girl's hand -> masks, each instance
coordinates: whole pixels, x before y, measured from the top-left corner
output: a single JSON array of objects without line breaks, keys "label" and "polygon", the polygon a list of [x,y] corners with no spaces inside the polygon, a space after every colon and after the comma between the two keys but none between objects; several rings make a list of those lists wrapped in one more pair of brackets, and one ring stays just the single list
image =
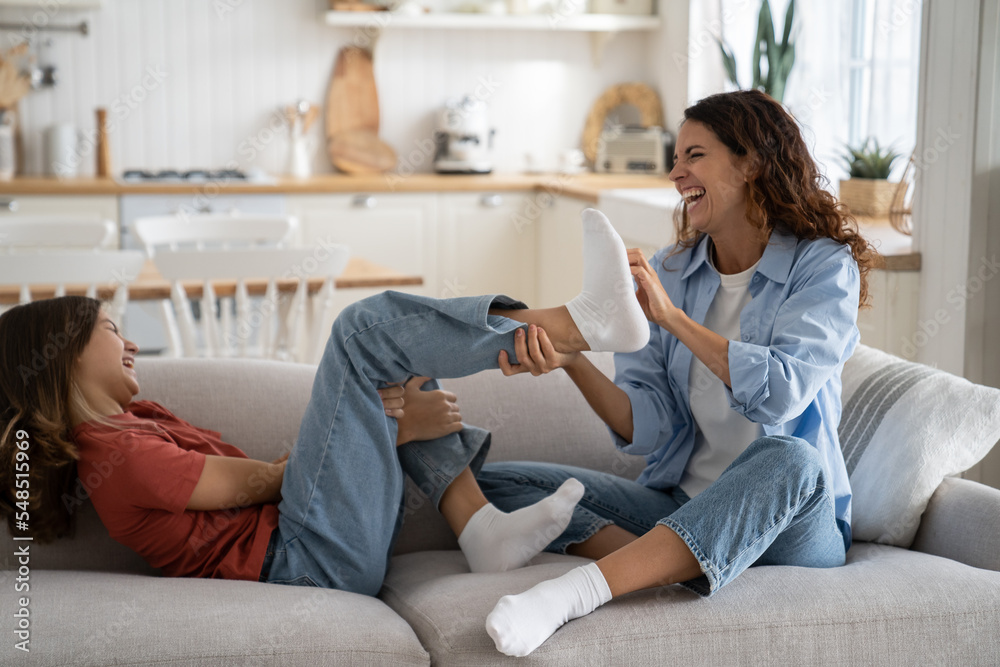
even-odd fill
[{"label": "girl's hand", "polygon": [[498,361],[500,368],[505,376],[509,376],[529,371],[535,377],[569,365],[578,358],[580,352],[564,353],[557,352],[543,329],[533,324],[529,326],[527,336],[522,328],[517,329],[515,333],[515,352],[519,363],[511,364],[507,353],[504,349],[500,353]]},{"label": "girl's hand", "polygon": [[636,280],[637,286],[636,297],[644,313],[648,320],[663,327],[669,331],[669,324],[677,310],[666,293],[656,273],[638,248],[634,248],[627,251],[632,275]]},{"label": "girl's hand", "polygon": [[385,414],[390,417],[400,419],[403,415],[405,389],[399,384],[394,384],[378,390],[378,393],[383,403]]},{"label": "girl's hand", "polygon": [[427,377],[413,377],[402,387],[390,387],[386,389],[402,389],[403,393],[402,399],[404,406],[399,411],[397,437],[397,446],[410,442],[432,440],[448,434],[459,432],[463,427],[461,414],[457,405],[457,397],[453,393],[443,390],[422,391],[421,387],[431,379]]}]

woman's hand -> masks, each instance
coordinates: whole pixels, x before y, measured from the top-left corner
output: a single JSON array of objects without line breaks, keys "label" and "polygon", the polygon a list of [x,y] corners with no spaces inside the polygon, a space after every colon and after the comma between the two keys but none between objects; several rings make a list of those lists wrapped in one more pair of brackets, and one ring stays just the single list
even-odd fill
[{"label": "woman's hand", "polygon": [[430,440],[460,431],[463,427],[456,396],[450,392],[443,390],[422,391],[421,387],[431,379],[427,377],[413,377],[403,386],[393,385],[378,391],[386,408],[386,414],[397,419],[397,446],[410,442]]},{"label": "woman's hand", "polygon": [[529,326],[527,336],[522,328],[517,329],[515,333],[515,353],[519,363],[511,364],[506,350],[501,350],[498,361],[500,368],[505,376],[509,376],[529,371],[534,377],[571,365],[579,356],[579,352],[565,353],[557,352],[543,329],[533,324]]},{"label": "woman's hand", "polygon": [[636,297],[644,313],[648,320],[670,331],[670,325],[678,310],[666,293],[656,273],[640,250],[634,248],[627,251],[631,272],[637,283]]}]

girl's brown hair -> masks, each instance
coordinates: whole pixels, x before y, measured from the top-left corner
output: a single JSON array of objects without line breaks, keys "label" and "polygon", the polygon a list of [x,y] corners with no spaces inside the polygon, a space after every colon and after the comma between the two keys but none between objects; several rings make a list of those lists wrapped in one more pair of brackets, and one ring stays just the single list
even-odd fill
[{"label": "girl's brown hair", "polygon": [[[829,238],[849,246],[860,271],[860,307],[870,307],[867,272],[881,263],[881,255],[859,234],[857,222],[845,207],[823,187],[826,182],[807,148],[795,119],[774,99],[756,89],[711,95],[684,110],[684,121],[697,121],[709,128],[734,155],[748,159],[749,174],[746,213],[748,221],[766,237],[775,229],[791,234],[800,239]],[[674,253],[694,246],[702,234],[691,227],[684,203],[674,215],[677,243]]]},{"label": "girl's brown hair", "polygon": [[[73,364],[91,339],[101,308],[100,301],[85,297],[68,296],[16,306],[0,316],[0,513],[7,521],[10,532],[15,535],[32,536],[38,541],[47,542],[69,533],[73,522],[71,504],[63,503],[63,497],[75,486],[77,450],[71,439],[71,412],[88,412],[73,381]],[[30,508],[25,529],[18,516],[25,507]],[[27,456],[17,456],[27,446]],[[27,442],[19,449],[18,442]]]}]

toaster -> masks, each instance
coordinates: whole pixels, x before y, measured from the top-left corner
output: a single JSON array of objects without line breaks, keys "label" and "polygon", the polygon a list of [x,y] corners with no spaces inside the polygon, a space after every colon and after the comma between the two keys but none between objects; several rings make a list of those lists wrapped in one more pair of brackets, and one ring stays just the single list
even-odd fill
[{"label": "toaster", "polygon": [[595,171],[601,173],[634,174],[663,174],[666,170],[665,134],[662,128],[656,126],[647,127],[619,126],[603,132],[599,143],[595,165]]}]

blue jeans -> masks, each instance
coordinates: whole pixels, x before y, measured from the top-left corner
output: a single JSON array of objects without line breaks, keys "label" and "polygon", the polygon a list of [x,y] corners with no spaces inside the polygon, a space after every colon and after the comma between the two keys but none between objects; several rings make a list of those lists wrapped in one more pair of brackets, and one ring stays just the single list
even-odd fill
[{"label": "blue jeans", "polygon": [[804,441],[789,437],[763,437],[751,444],[707,491],[690,500],[678,489],[659,491],[605,473],[541,463],[507,463],[482,466],[489,444],[489,434],[473,427],[437,440],[395,447],[396,421],[386,417],[376,389],[418,375],[440,378],[457,377],[497,367],[498,352],[505,349],[514,361],[513,331],[525,325],[487,313],[491,307],[521,308],[525,305],[500,295],[440,300],[389,291],[351,305],[337,318],[316,374],[312,394],[285,471],[278,528],[269,547],[267,582],[319,586],[373,595],[380,589],[401,520],[404,472],[438,505],[443,491],[466,466],[471,467],[489,500],[507,512],[549,496],[568,476],[575,476],[588,488],[567,529],[547,550],[561,552],[613,522],[638,536],[663,523],[686,541],[706,575],[685,585],[708,596],[752,564],[784,564],[824,568],[844,563],[844,545],[816,450]]},{"label": "blue jeans", "polygon": [[752,442],[709,488],[691,500],[679,487],[659,491],[616,476],[570,466],[528,462],[485,464],[477,478],[488,499],[506,512],[537,501],[550,493],[569,477],[578,478],[587,488],[566,530],[546,550],[564,554],[570,545],[584,541],[611,523],[640,536],[660,524],[680,535],[698,561],[705,575],[682,584],[704,597],[712,594],[752,565],[790,565],[806,567],[832,567],[845,564],[844,538],[837,525],[833,493],[827,489],[818,451],[803,439],[787,436],[764,436]]},{"label": "blue jeans", "polygon": [[376,389],[417,376],[443,378],[464,376],[498,366],[499,351],[504,349],[515,359],[513,331],[525,325],[487,313],[491,307],[525,308],[524,304],[499,295],[441,300],[394,292],[386,292],[350,305],[338,316],[320,362],[296,442],[286,464],[279,506],[279,523],[269,547],[265,566],[267,582],[322,587],[375,595],[381,586],[401,522],[405,472],[437,505],[444,490],[466,466],[477,472],[489,447],[489,433],[472,427],[436,440],[396,447],[397,421],[387,417]]}]

